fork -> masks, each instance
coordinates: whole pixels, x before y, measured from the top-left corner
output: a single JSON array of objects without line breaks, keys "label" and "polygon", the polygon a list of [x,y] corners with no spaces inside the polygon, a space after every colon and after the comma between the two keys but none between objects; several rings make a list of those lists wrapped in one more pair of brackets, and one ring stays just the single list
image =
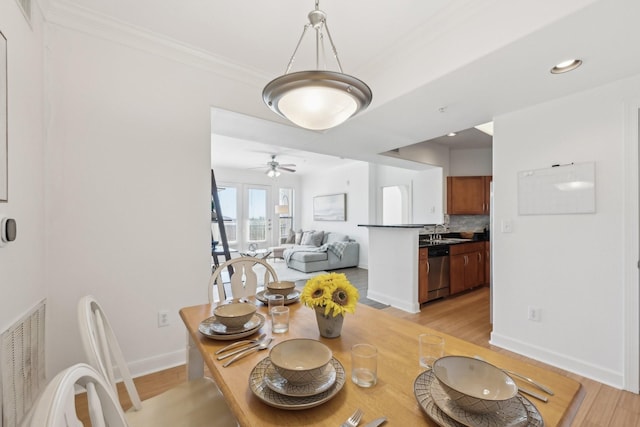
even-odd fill
[{"label": "fork", "polygon": [[362,410],[358,408],[342,425],[341,427],[357,427],[363,415],[363,411]]}]

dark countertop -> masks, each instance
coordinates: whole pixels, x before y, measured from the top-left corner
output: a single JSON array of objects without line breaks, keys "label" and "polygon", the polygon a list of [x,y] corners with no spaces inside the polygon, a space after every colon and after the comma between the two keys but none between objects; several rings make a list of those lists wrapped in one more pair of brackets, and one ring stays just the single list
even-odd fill
[{"label": "dark countertop", "polygon": [[387,225],[365,224],[358,224],[359,227],[381,228],[423,228],[426,226],[433,226],[433,224],[407,224]]},{"label": "dark countertop", "polygon": [[[421,234],[419,237],[419,247],[447,246],[469,243],[473,243],[486,241],[490,241],[490,234],[487,232],[476,232],[471,239],[464,241],[459,242],[443,243],[435,241],[436,242],[431,241],[430,234]],[[442,239],[460,239],[462,238],[459,232],[450,232],[446,233],[441,233]]]}]

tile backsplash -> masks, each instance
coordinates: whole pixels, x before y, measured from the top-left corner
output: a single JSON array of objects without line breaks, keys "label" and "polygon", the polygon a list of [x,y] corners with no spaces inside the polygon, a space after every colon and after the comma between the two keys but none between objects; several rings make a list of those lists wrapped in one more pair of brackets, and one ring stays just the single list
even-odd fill
[{"label": "tile backsplash", "polygon": [[449,231],[454,232],[470,231],[477,232],[483,232],[485,228],[489,230],[490,217],[487,215],[449,215]]}]

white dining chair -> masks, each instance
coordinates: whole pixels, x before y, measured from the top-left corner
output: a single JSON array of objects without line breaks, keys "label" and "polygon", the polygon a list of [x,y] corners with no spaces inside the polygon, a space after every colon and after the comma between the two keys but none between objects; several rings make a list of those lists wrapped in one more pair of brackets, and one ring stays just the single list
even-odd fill
[{"label": "white dining chair", "polygon": [[[210,303],[221,301],[231,298],[245,298],[256,295],[258,284],[258,273],[253,269],[265,267],[264,276],[261,284],[266,287],[266,283],[278,281],[277,275],[273,267],[265,260],[252,257],[242,257],[229,260],[220,265],[212,274],[210,278],[208,290],[209,298]],[[226,275],[227,267],[232,267],[233,273],[229,277],[229,288],[230,294],[227,294],[227,290],[223,279]],[[217,288],[217,296],[214,289]]]},{"label": "white dining chair", "polygon": [[83,425],[76,415],[76,403],[75,398],[76,384],[86,390],[90,421],[93,427],[127,427],[128,423],[117,399],[110,386],[101,374],[87,364],[79,363],[60,372],[48,383],[21,424],[21,427],[82,427]]},{"label": "white dining chair", "polygon": [[163,426],[172,427],[237,426],[237,422],[217,386],[210,378],[204,377],[182,383],[154,397],[141,401],[120,347],[108,320],[100,306],[93,296],[85,296],[78,302],[78,319],[84,351],[89,363],[107,379],[116,395],[117,391],[114,364],[118,370],[133,406],[125,414],[128,424],[134,427],[151,426],[158,427]]}]

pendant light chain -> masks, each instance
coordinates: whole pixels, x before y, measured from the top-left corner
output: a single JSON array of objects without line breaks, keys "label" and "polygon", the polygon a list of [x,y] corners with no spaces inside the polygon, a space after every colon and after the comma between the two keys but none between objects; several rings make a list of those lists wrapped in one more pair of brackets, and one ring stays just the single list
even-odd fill
[{"label": "pendant light chain", "polygon": [[[298,50],[307,31],[310,27],[314,27],[316,34],[316,69],[320,70],[320,64],[321,52],[324,59],[324,68],[327,69],[328,65],[326,58],[324,39],[324,33],[322,29],[324,28],[330,43],[333,55],[340,73],[343,73],[343,71],[337,50],[331,36],[326,20],[326,16],[323,12],[319,10],[319,0],[315,0],[315,10],[309,14],[310,22],[305,25],[284,73],[285,75],[291,72]],[[316,18],[317,22],[313,19]]]}]

